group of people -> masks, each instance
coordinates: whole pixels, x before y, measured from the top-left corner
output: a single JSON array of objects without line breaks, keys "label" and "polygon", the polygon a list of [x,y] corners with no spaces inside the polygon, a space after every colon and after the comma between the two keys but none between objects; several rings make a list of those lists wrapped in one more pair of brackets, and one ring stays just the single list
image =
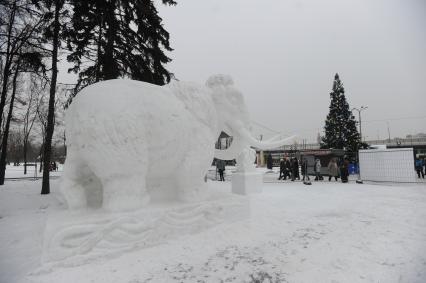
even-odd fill
[{"label": "group of people", "polygon": [[[346,157],[339,165],[337,158],[332,158],[328,164],[328,170],[329,182],[334,178],[336,182],[340,176],[343,183],[348,182],[349,170],[349,161]],[[278,180],[286,180],[287,177],[293,181],[296,179],[300,180],[299,171],[299,162],[297,158],[294,157],[290,159],[286,158],[282,158],[280,161],[280,174]],[[323,177],[321,173],[322,164],[319,158],[315,159],[314,167],[315,181],[323,180]],[[308,162],[306,158],[302,158],[301,173],[303,177],[302,180],[305,181],[309,181],[310,179],[308,173]]]},{"label": "group of people", "polygon": [[426,159],[424,159],[416,158],[415,163],[415,167],[418,177],[418,178],[422,178],[424,179],[426,172]]},{"label": "group of people", "polygon": [[[280,174],[277,180],[287,180],[287,178],[292,181],[301,180],[299,170],[301,168],[302,181],[309,181],[310,179],[308,173],[308,162],[306,158],[303,158],[300,168],[299,167],[299,160],[295,157],[290,158],[284,157],[280,159]],[[334,178],[336,182],[340,178],[343,183],[347,183],[349,175],[349,162],[348,158],[345,158],[339,162],[337,158],[332,158],[329,162],[327,167],[328,171],[328,180],[330,181]],[[415,167],[418,177],[424,179],[426,174],[426,159],[415,158]],[[321,172],[322,165],[320,159],[316,157],[313,170],[314,168],[315,181],[323,180],[323,175]],[[219,181],[225,181],[224,175],[225,169],[225,161],[221,160],[217,160],[216,164],[219,175]],[[53,162],[51,166],[51,171],[56,171],[57,169],[56,163]]]},{"label": "group of people", "polygon": [[287,178],[287,177],[293,181],[296,179],[300,180],[299,169],[299,162],[296,157],[295,159],[294,157],[290,159],[286,158],[282,158],[280,161],[280,175],[278,179],[279,180],[283,179],[284,180],[288,179]]},{"label": "group of people", "polygon": [[51,162],[49,169],[49,171],[57,171],[58,170],[58,166],[57,166],[56,162]]}]

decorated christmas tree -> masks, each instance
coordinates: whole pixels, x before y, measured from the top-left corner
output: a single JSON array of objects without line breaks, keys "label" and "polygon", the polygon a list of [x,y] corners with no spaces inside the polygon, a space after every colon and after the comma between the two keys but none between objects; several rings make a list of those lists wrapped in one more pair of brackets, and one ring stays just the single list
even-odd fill
[{"label": "decorated christmas tree", "polygon": [[322,148],[346,149],[347,150],[353,152],[358,150],[360,142],[360,136],[357,129],[355,119],[346,100],[344,87],[337,73],[336,73],[333,85],[332,91],[330,95],[331,100],[329,109],[330,109],[325,122],[325,135],[322,139]]}]

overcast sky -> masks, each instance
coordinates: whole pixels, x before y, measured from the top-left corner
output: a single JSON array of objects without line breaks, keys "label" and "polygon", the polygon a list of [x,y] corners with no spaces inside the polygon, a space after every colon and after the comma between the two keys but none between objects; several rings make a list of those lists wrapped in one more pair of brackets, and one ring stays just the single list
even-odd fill
[{"label": "overcast sky", "polygon": [[165,27],[170,33],[173,50],[169,55],[174,61],[167,67],[178,79],[203,83],[211,74],[224,73],[232,76],[237,86],[244,94],[252,119],[277,131],[290,134],[297,133],[302,138],[315,141],[318,130],[322,132],[330,101],[329,96],[334,76],[338,72],[346,90],[346,96],[351,107],[368,106],[367,110],[362,113],[364,137],[368,140],[388,137],[387,122],[392,137],[426,131],[426,0],[221,0],[178,0],[178,5],[173,7],[158,6]]}]

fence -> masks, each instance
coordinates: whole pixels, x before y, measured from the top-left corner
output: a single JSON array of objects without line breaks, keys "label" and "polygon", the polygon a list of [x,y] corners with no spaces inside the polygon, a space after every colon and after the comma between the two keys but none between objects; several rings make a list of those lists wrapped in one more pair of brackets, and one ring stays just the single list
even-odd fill
[{"label": "fence", "polygon": [[414,156],[412,148],[400,148],[395,149],[385,149],[359,150],[360,173],[363,180],[369,181],[392,182],[416,182],[416,177],[414,167]]}]

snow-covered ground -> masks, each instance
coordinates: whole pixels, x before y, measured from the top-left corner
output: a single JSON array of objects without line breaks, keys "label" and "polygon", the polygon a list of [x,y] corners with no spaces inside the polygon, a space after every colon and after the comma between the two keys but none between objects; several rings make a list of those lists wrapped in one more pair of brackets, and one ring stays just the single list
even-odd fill
[{"label": "snow-covered ground", "polygon": [[[5,177],[6,179],[11,178],[25,178],[42,177],[43,173],[39,171],[40,167],[40,163],[37,163],[37,169],[33,166],[28,166],[27,169],[27,174],[24,174],[24,168],[23,164],[19,165],[20,166],[7,165],[6,168],[6,172]],[[63,169],[63,165],[57,163],[58,168],[57,171],[53,171],[49,174],[54,177],[62,175],[61,174]],[[33,164],[35,163],[30,163]]]},{"label": "snow-covered ground", "polygon": [[[48,215],[58,213],[65,209],[58,192],[59,179],[52,180],[52,194],[40,196],[41,181],[6,181],[6,185],[0,188],[0,282],[186,282],[420,282],[426,282],[426,187],[424,183],[410,185],[346,184],[324,181],[307,186],[298,181],[275,183],[277,174],[269,174],[265,179],[263,193],[249,196],[251,215],[244,220],[222,224],[195,234],[180,236],[154,246],[109,257],[103,257],[86,264],[48,269],[40,268],[43,234]],[[217,182],[208,180],[209,190],[230,191],[230,182]]]}]

